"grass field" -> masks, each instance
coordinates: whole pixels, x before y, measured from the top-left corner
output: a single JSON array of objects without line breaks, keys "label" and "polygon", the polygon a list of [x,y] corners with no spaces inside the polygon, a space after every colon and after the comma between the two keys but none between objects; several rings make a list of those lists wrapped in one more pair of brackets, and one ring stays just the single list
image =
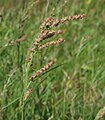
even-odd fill
[{"label": "grass field", "polygon": [[[0,0],[0,120],[105,120],[105,54],[105,0],[35,0]],[[59,26],[53,24],[57,20],[63,20],[68,17],[66,16],[81,15],[85,13],[85,17],[82,19],[77,19],[65,21],[65,22],[58,25]],[[50,17],[53,22],[52,26],[48,24],[44,24],[45,20]],[[54,33],[54,37],[51,32],[51,36],[43,37],[44,33],[49,31]],[[64,38],[65,42],[61,43]],[[43,46],[47,46],[40,50]]]}]

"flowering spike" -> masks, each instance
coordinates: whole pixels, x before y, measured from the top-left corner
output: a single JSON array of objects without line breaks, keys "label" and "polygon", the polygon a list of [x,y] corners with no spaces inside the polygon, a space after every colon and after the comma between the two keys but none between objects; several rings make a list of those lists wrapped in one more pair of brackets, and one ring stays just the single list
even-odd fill
[{"label": "flowering spike", "polygon": [[31,81],[33,81],[33,79],[38,77],[40,75],[47,70],[54,64],[54,60],[51,60],[49,63],[39,70],[33,74],[30,78]]},{"label": "flowering spike", "polygon": [[43,44],[39,46],[39,50],[43,50],[42,49],[50,46],[57,45],[65,41],[64,40],[63,38],[58,39],[60,40],[48,42],[45,44]]}]

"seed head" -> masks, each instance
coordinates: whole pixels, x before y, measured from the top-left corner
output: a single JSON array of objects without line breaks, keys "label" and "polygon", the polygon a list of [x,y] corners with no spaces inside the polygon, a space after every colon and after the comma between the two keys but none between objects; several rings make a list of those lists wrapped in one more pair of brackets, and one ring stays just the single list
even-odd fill
[{"label": "seed head", "polygon": [[69,16],[68,19],[69,20],[81,19],[85,17],[85,14],[83,14],[79,15]]},{"label": "seed head", "polygon": [[55,35],[56,32],[53,30],[49,32],[48,30],[46,30],[42,31],[42,32],[39,37],[40,38],[35,39],[35,43],[37,43],[35,45],[39,43],[39,42],[43,40],[51,37]]},{"label": "seed head", "polygon": [[29,88],[25,94],[23,100],[25,101],[28,97],[32,91],[32,88]]},{"label": "seed head", "polygon": [[60,40],[48,42],[45,44],[43,44],[39,46],[39,50],[43,50],[42,49],[50,46],[57,45],[65,41],[64,40],[63,38],[58,39]]},{"label": "seed head", "polygon": [[54,60],[52,60],[48,63],[46,64],[48,65],[46,65],[42,68],[33,74],[30,78],[31,81],[33,81],[33,79],[38,77],[40,75],[47,70],[54,64]]}]

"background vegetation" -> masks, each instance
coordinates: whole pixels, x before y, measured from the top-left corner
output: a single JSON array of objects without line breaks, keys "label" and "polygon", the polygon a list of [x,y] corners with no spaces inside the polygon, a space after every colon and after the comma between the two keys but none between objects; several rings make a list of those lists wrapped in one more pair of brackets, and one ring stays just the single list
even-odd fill
[{"label": "background vegetation", "polygon": [[[34,1],[30,0],[25,1],[19,0],[0,0],[0,60],[0,119],[9,120],[21,120],[19,119],[28,120],[92,120],[100,118],[101,120],[105,120],[105,108],[104,110],[105,102],[105,55],[104,57],[105,48],[105,0],[42,0],[38,0],[34,6],[31,10],[30,18],[26,20],[22,28],[19,30],[19,25],[25,16],[27,11],[28,7],[32,5]],[[30,47],[33,43],[35,38],[37,38],[40,32],[39,28],[43,20],[48,17],[52,16],[56,19],[57,18],[62,18],[71,15],[81,14],[83,13],[87,14],[85,18],[81,20],[76,20],[68,22],[63,25],[60,25],[57,29],[63,29],[63,35],[62,35],[65,40],[65,42],[59,46],[55,47],[51,47],[38,53],[33,59],[32,71],[40,69],[43,66],[52,58],[56,59],[55,67],[63,64],[63,65],[54,69],[35,80],[31,85],[33,90],[24,103],[24,105],[19,105],[24,92],[25,84],[26,67],[25,63],[28,51]],[[15,41],[26,33],[27,37],[24,41],[18,43]],[[12,46],[11,43],[15,43]],[[51,39],[56,39],[56,37]]]}]

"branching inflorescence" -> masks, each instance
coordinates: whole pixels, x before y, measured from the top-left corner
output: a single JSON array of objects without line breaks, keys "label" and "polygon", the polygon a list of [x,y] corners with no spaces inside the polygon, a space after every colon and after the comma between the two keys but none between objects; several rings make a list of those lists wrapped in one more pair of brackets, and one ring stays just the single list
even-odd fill
[{"label": "branching inflorescence", "polygon": [[[39,38],[35,38],[35,42],[34,42],[32,47],[30,49],[30,54],[28,58],[27,59],[28,62],[30,62],[32,56],[32,52],[36,51],[41,50],[44,48],[48,48],[47,47],[56,45],[60,44],[65,41],[63,38],[59,38],[58,40],[54,40],[49,42],[47,42],[43,44],[42,42],[45,41],[45,40],[50,38],[57,34],[62,34],[63,32],[64,31],[60,30],[57,31],[53,28],[59,25],[60,23],[65,24],[63,23],[67,21],[81,19],[85,17],[85,14],[82,14],[80,15],[69,16],[61,19],[57,19],[55,20],[51,17],[50,17],[43,21],[42,25],[40,26],[41,32],[39,36]],[[53,61],[53,62],[48,63],[48,65],[46,66],[50,66],[48,67],[45,66],[39,70],[35,73],[33,74],[35,75],[31,76],[30,80],[31,80],[37,77],[41,74],[46,70],[46,68],[48,69],[50,67],[54,64],[54,60]],[[53,63],[53,64],[49,64],[52,63]]]},{"label": "branching inflorescence", "polygon": [[[70,16],[60,19],[59,18],[55,20],[53,19],[55,18],[50,17],[43,21],[42,25],[40,26],[41,32],[38,38],[35,38],[35,40],[32,46],[29,50],[30,52],[28,53],[30,53],[28,58],[27,59],[27,64],[31,62],[33,57],[33,54],[36,50],[36,52],[40,51],[45,48],[52,46],[58,45],[64,42],[65,40],[61,37],[57,39],[59,40],[54,40],[47,42],[46,39],[49,39],[58,34],[58,35],[63,33],[63,31],[61,29],[59,30],[54,29],[60,24],[63,24],[68,21],[74,20],[81,19],[85,17],[85,14],[80,14],[82,15],[78,15]],[[43,67],[37,71],[31,74],[30,78],[28,78],[32,81],[35,81],[35,78],[37,78],[47,70],[53,66],[55,62],[56,61],[52,60],[49,62]],[[26,93],[24,99],[25,101],[31,92],[33,90],[29,88]],[[21,40],[16,40],[19,41]]]}]

